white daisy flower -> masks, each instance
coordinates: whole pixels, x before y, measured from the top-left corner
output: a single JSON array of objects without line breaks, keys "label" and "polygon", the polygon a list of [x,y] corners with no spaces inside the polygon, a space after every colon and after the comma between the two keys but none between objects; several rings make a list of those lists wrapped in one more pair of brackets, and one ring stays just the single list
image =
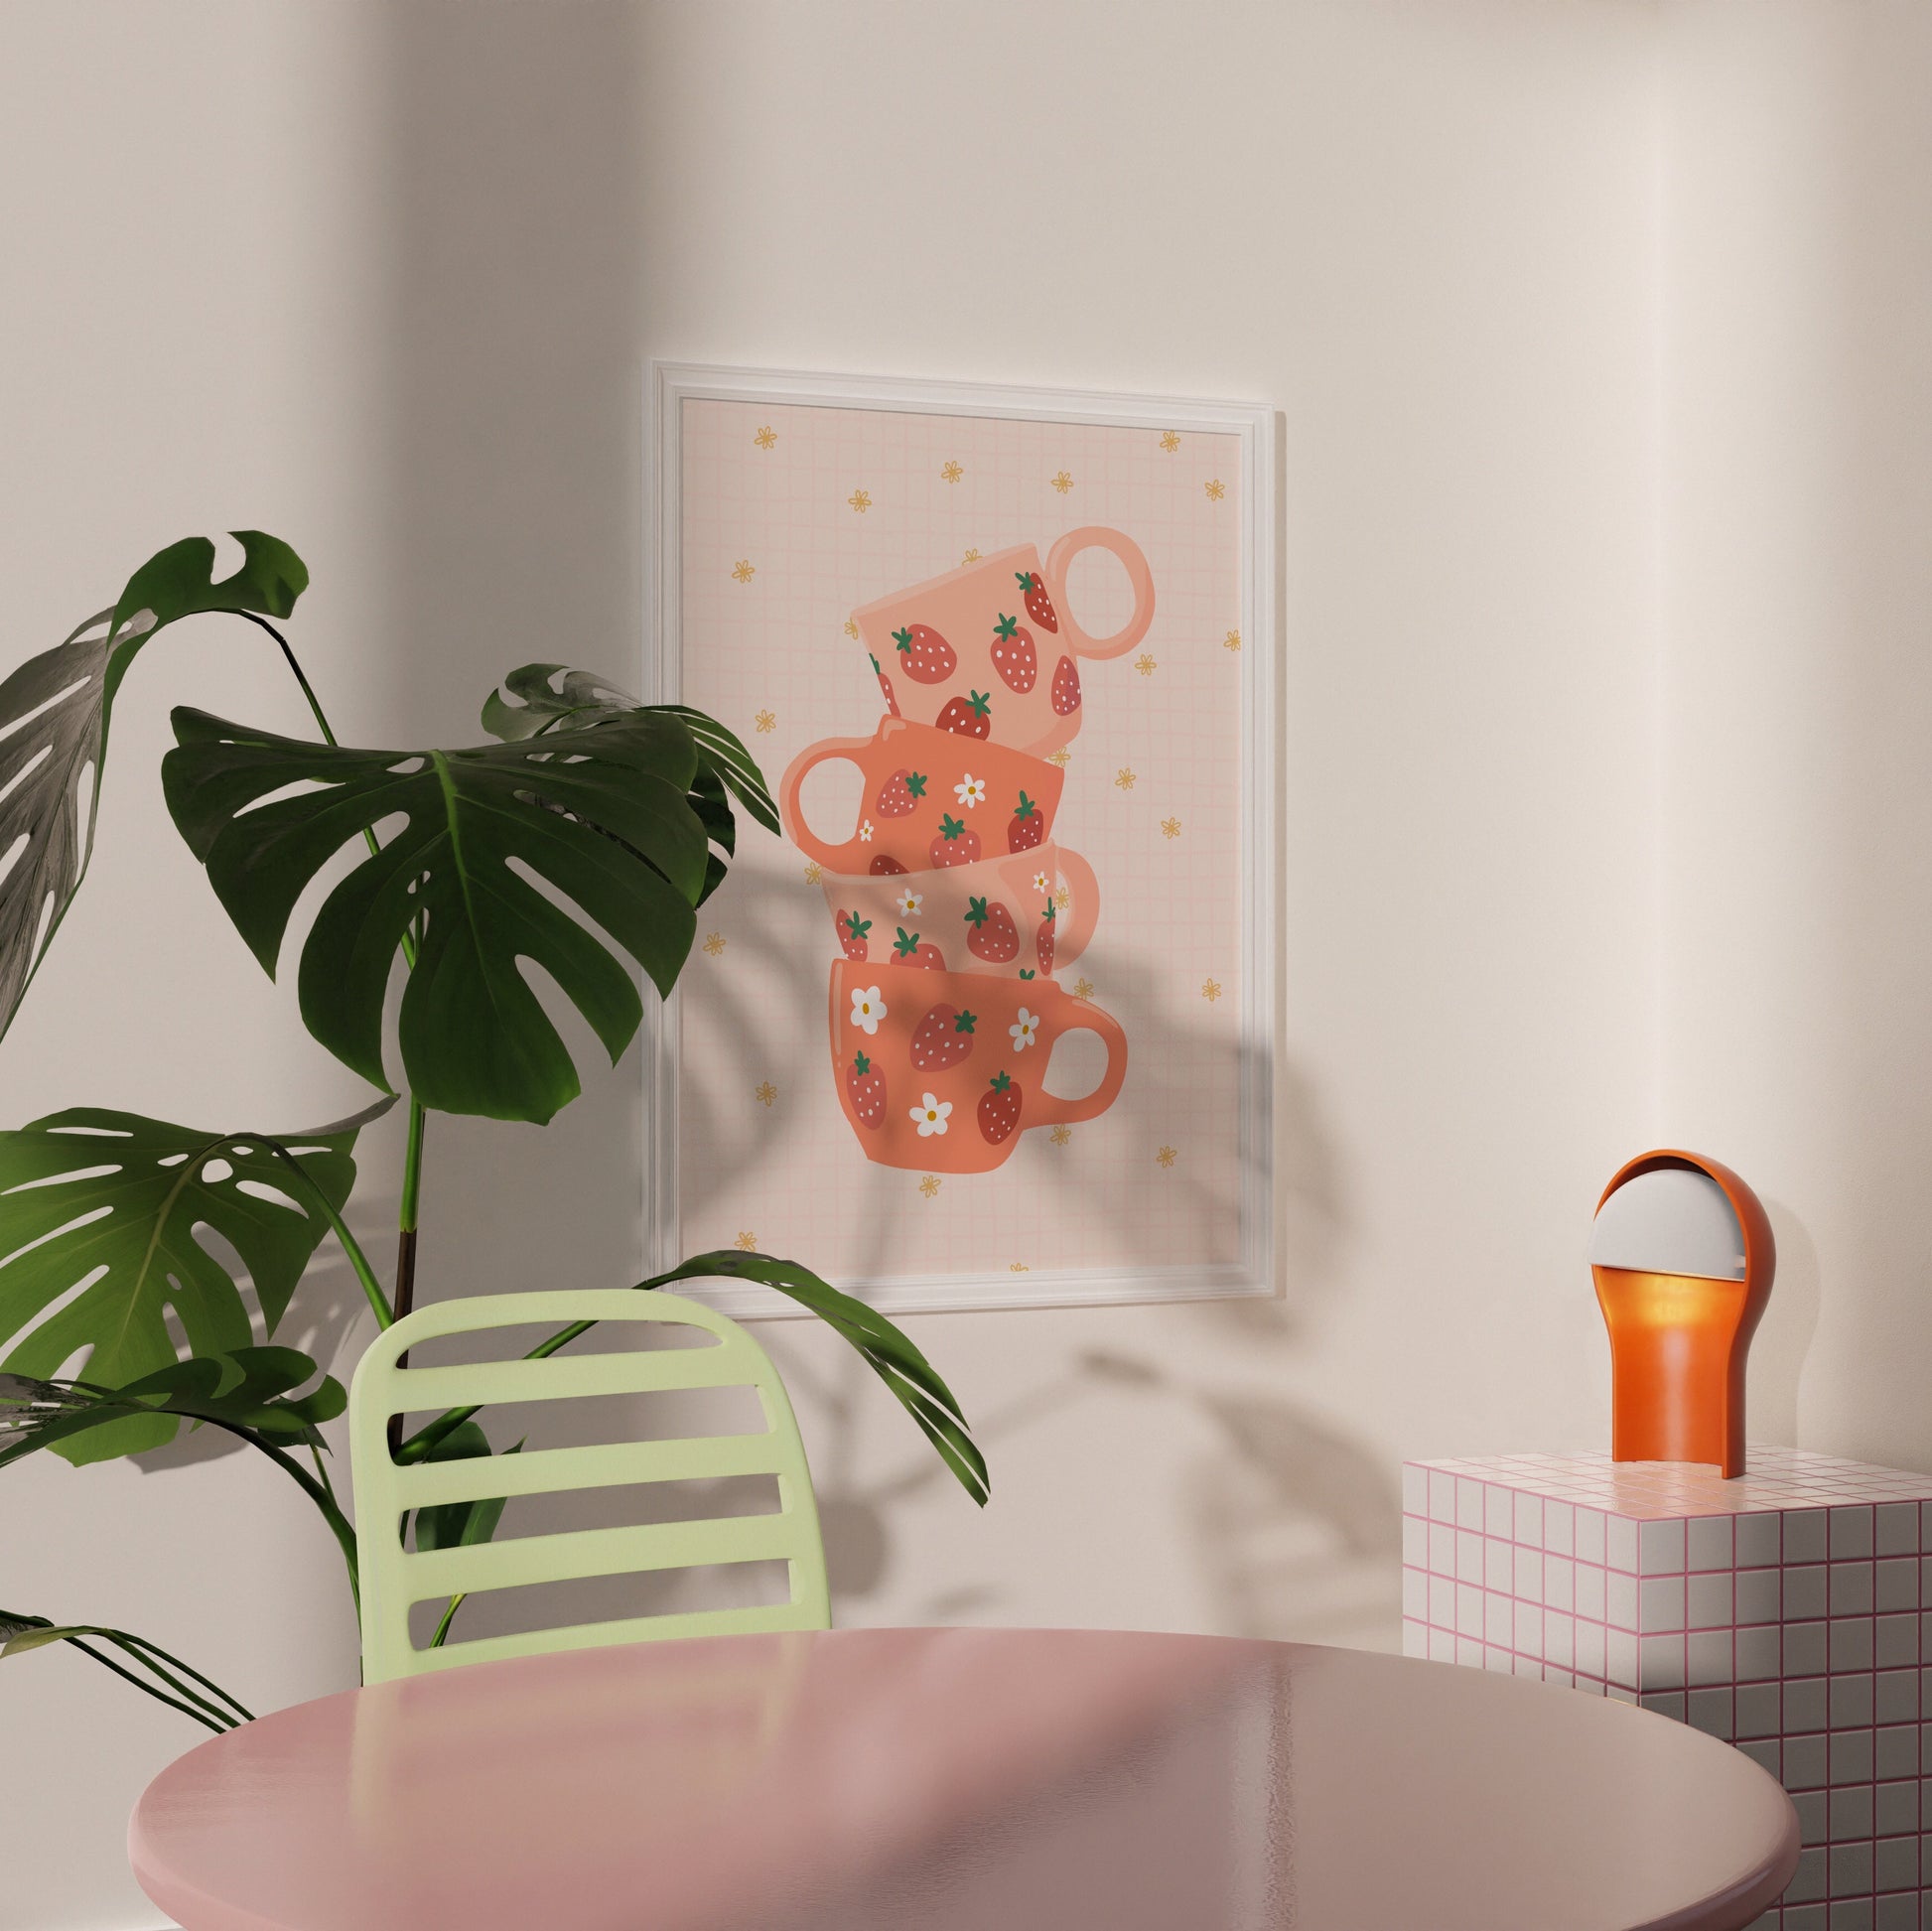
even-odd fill
[{"label": "white daisy flower", "polygon": [[861,842],[871,842],[874,835],[874,829],[871,819],[866,819],[861,824],[858,835]]},{"label": "white daisy flower", "polygon": [[1051,882],[1046,874],[1042,871],[1038,871],[1034,875],[1032,883],[1034,891],[1037,894],[1045,894],[1050,890]]},{"label": "white daisy flower", "polygon": [[922,895],[906,889],[901,893],[895,902],[900,914],[907,917],[918,916],[922,903]]},{"label": "white daisy flower", "polygon": [[1017,1014],[1017,1021],[1009,1030],[1015,1052],[1024,1050],[1035,1041],[1040,1021],[1038,1016],[1032,1014],[1029,1009],[1022,1007]]},{"label": "white daisy flower", "polygon": [[916,1124],[919,1137],[943,1136],[948,1131],[948,1122],[952,1107],[951,1103],[938,1100],[934,1094],[928,1092],[922,1095],[921,1104],[909,1110],[909,1117]]},{"label": "white daisy flower", "polygon": [[966,773],[955,787],[955,794],[963,808],[969,809],[985,799],[987,788],[986,781]]},{"label": "white daisy flower", "polygon": [[851,992],[852,1007],[850,1022],[870,1035],[876,1035],[881,1021],[887,1016],[888,1010],[878,986],[861,990],[857,988]]}]

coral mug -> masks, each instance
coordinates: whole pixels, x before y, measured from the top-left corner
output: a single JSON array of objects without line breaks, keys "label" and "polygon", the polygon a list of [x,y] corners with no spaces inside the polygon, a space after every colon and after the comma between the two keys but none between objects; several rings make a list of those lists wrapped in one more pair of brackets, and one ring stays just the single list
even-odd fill
[{"label": "coral mug", "polygon": [[[868,1158],[881,1165],[954,1173],[985,1172],[1002,1165],[1025,1130],[1092,1120],[1112,1105],[1124,1082],[1128,1056],[1126,1035],[1112,1016],[1045,981],[889,968],[842,959],[832,962],[828,1018],[834,1076],[842,1108]],[[1083,1029],[1099,1034],[1107,1046],[1107,1069],[1095,1091],[1075,1101],[1044,1092],[1040,1079],[1058,1035]]]},{"label": "coral mug", "polygon": [[[829,871],[845,874],[891,875],[936,867],[965,866],[991,856],[1021,854],[1046,844],[1064,783],[1063,771],[1041,759],[928,726],[888,718],[870,739],[822,740],[795,758],[780,780],[779,806],[786,833],[800,850]],[[858,823],[852,835],[836,843],[820,838],[803,820],[799,794],[810,771],[833,759],[857,764],[865,782]]]},{"label": "coral mug", "polygon": [[[1112,528],[1088,526],[1067,532],[1050,548],[1043,568],[1035,545],[1016,546],[855,610],[852,618],[872,658],[891,715],[951,729],[963,729],[1040,757],[1070,742],[1082,724],[1078,658],[1114,658],[1142,641],[1155,614],[1155,594],[1146,558],[1130,538]],[[1064,579],[1075,556],[1096,546],[1112,553],[1125,568],[1135,595],[1134,611],[1123,628],[1098,640],[1083,632],[1067,609]]]},{"label": "coral mug", "polygon": [[[946,869],[928,869],[894,877],[863,878],[827,876],[822,885],[842,953],[853,962],[1013,976],[1024,980],[1046,975],[1078,958],[1091,937],[1099,913],[1099,890],[1092,868],[1078,853],[1051,843],[1035,850]],[[1069,902],[1063,912],[1055,903],[1055,886],[1064,879]]]}]

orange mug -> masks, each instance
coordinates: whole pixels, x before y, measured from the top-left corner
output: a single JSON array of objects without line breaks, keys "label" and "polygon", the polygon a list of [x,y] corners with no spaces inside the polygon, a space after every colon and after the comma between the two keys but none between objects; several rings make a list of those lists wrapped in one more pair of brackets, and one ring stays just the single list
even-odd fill
[{"label": "orange mug", "polygon": [[[1047,844],[1065,778],[1060,768],[1041,759],[924,725],[888,718],[870,739],[822,740],[793,759],[779,785],[780,811],[787,834],[800,850],[831,872],[880,876],[972,864],[988,857],[1032,852]],[[857,765],[864,776],[864,795],[853,835],[834,843],[821,838],[804,822],[799,801],[804,778],[819,765],[839,759]]]},{"label": "orange mug", "polygon": [[[1043,569],[1034,545],[1016,546],[876,601],[852,613],[893,716],[957,730],[1041,757],[1070,742],[1081,726],[1081,690],[1076,658],[1114,658],[1143,640],[1155,613],[1155,596],[1149,567],[1139,547],[1117,529],[1089,525],[1065,533],[1049,550]],[[1106,548],[1124,565],[1133,588],[1136,608],[1124,627],[1099,640],[1082,631],[1066,608],[1065,577],[1074,556],[1093,547]]]},{"label": "orange mug", "polygon": [[[936,972],[900,972],[840,958],[832,964],[828,1014],[834,1076],[841,1105],[868,1159],[885,1166],[957,1173],[990,1172],[1005,1162],[1024,1130],[1093,1120],[1114,1102],[1124,1081],[1128,1057],[1125,1034],[1112,1016],[1047,981]],[[1108,1049],[1107,1070],[1096,1091],[1075,1101],[1043,1092],[1039,1081],[1059,1034],[1083,1030],[1100,1034]]]},{"label": "orange mug", "polygon": [[[881,878],[826,877],[823,887],[842,953],[853,962],[1014,976],[1027,981],[1076,960],[1092,936],[1099,909],[1098,882],[1086,860],[1070,850],[1050,843],[1037,849],[949,869],[931,869]],[[1055,885],[1065,879],[1069,902],[1063,915],[1054,902]]]}]

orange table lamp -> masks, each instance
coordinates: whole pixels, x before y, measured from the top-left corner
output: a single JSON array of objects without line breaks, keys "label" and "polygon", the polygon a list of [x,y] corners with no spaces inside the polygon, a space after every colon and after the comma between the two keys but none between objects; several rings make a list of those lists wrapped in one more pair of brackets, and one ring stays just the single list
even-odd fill
[{"label": "orange table lamp", "polygon": [[1599,1202],[1588,1253],[1596,1295],[1609,1333],[1612,1367],[1612,1460],[1714,1463],[1727,1479],[1744,1473],[1745,1369],[1750,1340],[1770,1295],[1775,1269],[1775,1245],[1768,1219],[1755,1193],[1728,1167],[1678,1150],[1657,1150],[1629,1162],[1612,1177]]}]

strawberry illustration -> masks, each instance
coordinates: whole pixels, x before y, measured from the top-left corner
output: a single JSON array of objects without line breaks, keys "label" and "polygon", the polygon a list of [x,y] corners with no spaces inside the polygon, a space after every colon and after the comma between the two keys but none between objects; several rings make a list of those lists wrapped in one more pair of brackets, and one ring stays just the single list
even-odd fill
[{"label": "strawberry illustration", "polygon": [[1026,609],[1031,619],[1048,632],[1056,632],[1058,627],[1056,614],[1037,572],[1017,572],[1016,577],[1024,593]]},{"label": "strawberry illustration", "polygon": [[945,961],[938,947],[930,942],[921,942],[918,933],[907,934],[903,926],[897,928],[892,964],[928,969],[945,970]]},{"label": "strawberry illustration", "polygon": [[1020,945],[1019,932],[1011,913],[1003,903],[989,904],[987,897],[969,897],[968,908],[964,916],[971,929],[966,940],[969,953],[990,963],[1006,963],[1017,957]]},{"label": "strawberry illustration", "polygon": [[[933,722],[937,728],[982,741],[990,736],[990,701],[985,694],[972,692],[967,700],[955,695],[949,699]],[[1077,678],[1075,702],[1077,706]]]},{"label": "strawberry illustration", "polygon": [[1052,707],[1056,715],[1068,716],[1080,708],[1081,696],[1078,673],[1071,658],[1063,654],[1055,669],[1051,690]]},{"label": "strawberry illustration", "polygon": [[978,833],[967,828],[963,821],[945,814],[942,818],[939,832],[933,836],[929,849],[930,863],[936,868],[946,868],[978,861],[983,853]]},{"label": "strawberry illustration", "polygon": [[877,1128],[883,1123],[886,1111],[887,1089],[884,1073],[873,1066],[867,1055],[862,1051],[857,1053],[846,1074],[847,1089],[854,1115],[867,1128]]},{"label": "strawberry illustration", "polygon": [[844,955],[849,959],[864,961],[869,955],[868,935],[871,929],[872,921],[861,918],[856,911],[841,911],[836,914],[835,924]]},{"label": "strawberry illustration", "polygon": [[869,656],[884,696],[890,716],[897,717],[901,716],[890,679],[882,669],[876,656]]},{"label": "strawberry illustration", "polygon": [[1036,804],[1022,789],[1008,829],[1009,852],[1014,854],[1039,846],[1043,840],[1044,820]]},{"label": "strawberry illustration", "polygon": [[1043,914],[1036,933],[1035,946],[1040,971],[1050,973],[1053,965],[1056,911],[1053,903],[1049,898],[1043,908]]},{"label": "strawberry illustration", "polygon": [[962,1062],[973,1050],[976,1016],[943,1003],[934,1006],[922,1017],[914,1031],[908,1048],[908,1055],[913,1069],[921,1071],[942,1070]]},{"label": "strawberry illustration", "polygon": [[1009,1074],[1004,1069],[993,1076],[989,1091],[981,1096],[978,1105],[978,1122],[984,1138],[991,1144],[998,1145],[1011,1136],[1019,1125],[1024,1095],[1022,1088],[1013,1083]]},{"label": "strawberry illustration", "polygon": [[866,869],[876,879],[890,878],[895,872],[902,872],[906,869],[889,852],[881,852]]},{"label": "strawberry illustration", "polygon": [[990,649],[993,664],[1010,689],[1023,694],[1032,690],[1037,678],[1037,656],[1032,633],[1018,627],[1016,619],[1002,614],[995,627],[995,637]]},{"label": "strawberry illustration", "polygon": [[875,808],[882,817],[898,817],[910,814],[924,795],[927,777],[923,774],[900,767],[885,780],[876,800]]},{"label": "strawberry illustration", "polygon": [[927,684],[939,682],[951,675],[957,664],[956,654],[943,635],[925,625],[916,623],[892,632],[897,648],[899,667],[914,681]]}]

